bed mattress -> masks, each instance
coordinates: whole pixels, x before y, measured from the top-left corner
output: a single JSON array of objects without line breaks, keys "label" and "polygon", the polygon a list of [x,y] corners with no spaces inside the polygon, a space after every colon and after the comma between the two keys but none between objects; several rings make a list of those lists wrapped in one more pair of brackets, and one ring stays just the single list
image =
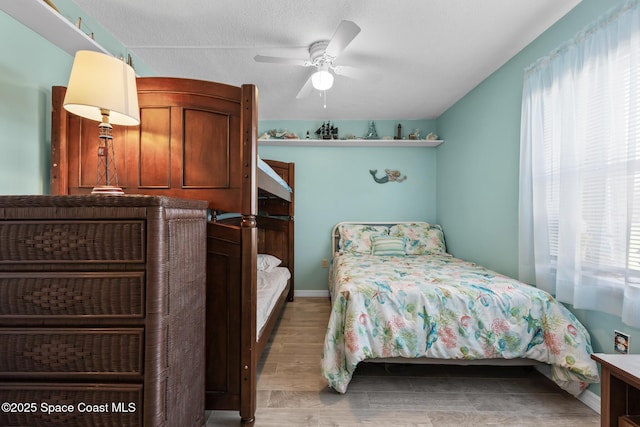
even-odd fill
[{"label": "bed mattress", "polygon": [[287,190],[291,194],[293,191],[287,182],[279,175],[263,160],[259,157],[257,157],[257,164],[258,168],[264,172],[281,186]]},{"label": "bed mattress", "polygon": [[262,330],[279,297],[285,288],[287,283],[291,276],[290,271],[285,267],[275,267],[270,271],[258,271],[257,278],[257,324],[258,338],[262,334]]},{"label": "bed mattress", "polygon": [[599,381],[597,365],[590,357],[592,351],[589,334],[573,314],[546,292],[472,263],[444,254],[404,256],[381,256],[353,253],[337,253],[333,261],[329,279],[332,302],[332,309],[324,345],[322,371],[331,386],[339,392],[345,392],[358,363],[363,360],[390,357],[452,359],[463,360],[526,358],[550,364],[552,378],[560,387],[577,396],[590,383]]}]

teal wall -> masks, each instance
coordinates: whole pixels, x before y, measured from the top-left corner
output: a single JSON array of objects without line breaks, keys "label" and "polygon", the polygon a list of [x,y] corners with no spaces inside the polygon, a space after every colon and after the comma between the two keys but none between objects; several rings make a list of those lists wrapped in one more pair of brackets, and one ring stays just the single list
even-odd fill
[{"label": "teal wall", "polygon": [[73,58],[1,11],[0,13],[0,102],[0,194],[39,194],[48,193],[49,187],[50,132],[51,120],[51,85],[66,85]]},{"label": "teal wall", "polygon": [[[328,270],[321,267],[322,259],[331,260],[331,248],[330,239],[332,227],[340,221],[400,221],[419,220],[433,222],[436,216],[436,148],[406,147],[336,147],[264,146],[259,148],[259,157],[295,163],[296,170],[295,181],[296,196],[295,213],[295,277],[297,290],[327,291]],[[384,169],[398,170],[408,178],[402,182],[376,183],[370,173],[373,168],[378,170],[378,177],[382,177]],[[282,128],[276,123],[268,123],[275,128]],[[306,131],[305,125],[311,126],[313,122],[309,122],[300,128]]]},{"label": "teal wall", "polygon": [[[579,5],[522,51],[437,119],[437,128],[445,142],[437,151],[437,221],[443,225],[449,248],[456,256],[478,262],[502,273],[518,277],[518,200],[520,120],[524,68],[568,40],[611,8],[625,1],[583,0]],[[619,317],[591,311],[573,310],[590,332],[595,351],[613,353],[613,329],[631,333],[631,353],[640,353],[640,330],[623,325]],[[589,388],[599,395],[599,385]]]},{"label": "teal wall", "polygon": [[[5,13],[0,10],[0,105],[0,194],[45,194],[49,192],[49,184],[51,129],[51,87],[57,85],[66,86],[73,61],[73,56],[49,42]],[[95,39],[115,56],[126,56],[126,49],[111,36],[92,23],[91,18],[84,16],[84,21],[95,34]],[[70,0],[55,0],[56,5],[63,15],[73,19],[82,14]],[[134,58],[137,73],[141,75],[153,74],[150,70]]]}]

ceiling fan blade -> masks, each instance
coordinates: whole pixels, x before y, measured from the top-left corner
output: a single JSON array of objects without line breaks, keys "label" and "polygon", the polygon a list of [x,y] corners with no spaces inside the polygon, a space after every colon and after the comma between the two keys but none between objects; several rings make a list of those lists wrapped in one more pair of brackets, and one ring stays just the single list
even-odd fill
[{"label": "ceiling fan blade", "polygon": [[311,74],[296,96],[296,99],[302,99],[307,97],[312,91],[313,90],[312,79]]},{"label": "ceiling fan blade", "polygon": [[351,21],[343,20],[339,25],[329,43],[326,49],[326,54],[334,58],[336,58],[356,36],[361,31],[360,27]]},{"label": "ceiling fan blade", "polygon": [[348,66],[334,66],[333,70],[335,74],[353,79],[361,80],[374,81],[381,79],[381,74],[377,72],[368,70],[364,70],[359,68]]},{"label": "ceiling fan blade", "polygon": [[267,56],[261,55],[257,55],[253,58],[256,62],[288,64],[294,65],[303,66],[308,66],[308,61],[303,59],[282,57]]}]

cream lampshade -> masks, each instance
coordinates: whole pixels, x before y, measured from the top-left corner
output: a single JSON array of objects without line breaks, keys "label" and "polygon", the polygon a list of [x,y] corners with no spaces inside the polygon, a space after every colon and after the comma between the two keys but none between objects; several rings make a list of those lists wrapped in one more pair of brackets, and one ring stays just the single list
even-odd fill
[{"label": "cream lampshade", "polygon": [[97,194],[123,194],[122,188],[118,187],[111,124],[127,126],[135,126],[140,123],[135,72],[130,66],[120,59],[101,53],[92,51],[78,51],[75,56],[63,105],[66,110],[79,116],[92,120],[99,121],[98,174],[96,186],[91,193]]}]

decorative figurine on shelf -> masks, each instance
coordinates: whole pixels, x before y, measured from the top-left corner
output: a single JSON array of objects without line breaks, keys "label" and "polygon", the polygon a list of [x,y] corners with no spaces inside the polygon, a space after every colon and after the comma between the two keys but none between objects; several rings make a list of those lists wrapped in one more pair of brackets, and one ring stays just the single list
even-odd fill
[{"label": "decorative figurine on shelf", "polygon": [[426,140],[436,140],[438,139],[438,135],[437,135],[433,133],[429,133],[426,137]]},{"label": "decorative figurine on shelf", "polygon": [[[337,135],[338,129],[333,126],[330,121],[327,121],[322,124],[315,132],[316,135],[318,135],[319,139],[327,140],[330,139],[337,139]],[[335,133],[336,138],[332,138]]]},{"label": "decorative figurine on shelf", "polygon": [[338,138],[338,127],[332,125],[330,129],[331,140],[332,139],[337,140]]},{"label": "decorative figurine on shelf", "polygon": [[414,133],[412,133],[408,135],[410,140],[419,140],[420,138],[420,131],[419,129],[415,129]]},{"label": "decorative figurine on shelf", "polygon": [[377,139],[379,138],[376,130],[375,124],[372,120],[369,125],[369,126],[365,139]]},{"label": "decorative figurine on shelf", "polygon": [[310,134],[308,130],[307,129],[306,135],[306,139],[310,139]]},{"label": "decorative figurine on shelf", "polygon": [[396,170],[385,169],[386,176],[380,178],[376,177],[377,170],[369,170],[369,172],[372,176],[375,182],[382,184],[389,182],[396,182],[400,183],[408,178],[406,175],[401,177],[401,172]]},{"label": "decorative figurine on shelf", "polygon": [[402,139],[402,128],[401,124],[398,124],[397,129],[397,134],[395,138],[393,139],[400,140]]},{"label": "decorative figurine on shelf", "polygon": [[264,132],[259,138],[260,140],[275,139],[298,139],[298,135],[293,132],[289,132],[286,130],[280,130],[272,129]]}]

